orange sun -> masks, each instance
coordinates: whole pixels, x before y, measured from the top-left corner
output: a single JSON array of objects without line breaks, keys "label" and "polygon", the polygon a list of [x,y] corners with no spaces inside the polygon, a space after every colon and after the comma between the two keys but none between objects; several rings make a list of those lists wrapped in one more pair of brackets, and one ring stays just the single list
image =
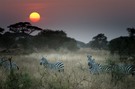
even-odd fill
[{"label": "orange sun", "polygon": [[36,12],[32,12],[29,17],[29,19],[33,22],[38,22],[40,19],[40,14]]}]

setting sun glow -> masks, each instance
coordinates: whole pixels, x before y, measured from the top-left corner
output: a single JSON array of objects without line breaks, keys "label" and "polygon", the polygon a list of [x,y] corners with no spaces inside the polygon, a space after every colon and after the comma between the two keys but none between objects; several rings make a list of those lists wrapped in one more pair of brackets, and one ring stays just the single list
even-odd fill
[{"label": "setting sun glow", "polygon": [[40,19],[40,14],[36,12],[32,12],[29,17],[29,19],[33,22],[38,22]]}]

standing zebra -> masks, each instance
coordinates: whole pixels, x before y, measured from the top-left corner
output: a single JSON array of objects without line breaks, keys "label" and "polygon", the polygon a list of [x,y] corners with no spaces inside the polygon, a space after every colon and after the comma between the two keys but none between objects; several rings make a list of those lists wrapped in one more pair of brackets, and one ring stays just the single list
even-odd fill
[{"label": "standing zebra", "polygon": [[88,57],[88,63],[89,69],[92,74],[97,74],[105,72],[111,72],[111,66],[106,65],[102,65],[95,62],[95,59],[92,59],[92,55],[91,57],[90,55],[86,57]]},{"label": "standing zebra", "polygon": [[55,70],[60,72],[63,71],[64,71],[64,66],[63,62],[58,62],[52,63],[48,62],[48,60],[46,58],[42,57],[40,61],[40,65],[42,65],[46,68]]},{"label": "standing zebra", "polygon": [[133,65],[129,64],[121,64],[107,65],[102,65],[95,62],[95,59],[92,59],[92,56],[87,56],[88,58],[88,63],[89,69],[92,74],[98,74],[103,72],[108,73],[117,73],[121,74],[128,75],[130,74],[135,75],[135,67]]},{"label": "standing zebra", "polygon": [[10,70],[12,69],[16,69],[19,70],[19,69],[18,65],[14,62],[11,61],[12,57],[11,58],[3,57],[1,58],[0,59],[0,66]]}]

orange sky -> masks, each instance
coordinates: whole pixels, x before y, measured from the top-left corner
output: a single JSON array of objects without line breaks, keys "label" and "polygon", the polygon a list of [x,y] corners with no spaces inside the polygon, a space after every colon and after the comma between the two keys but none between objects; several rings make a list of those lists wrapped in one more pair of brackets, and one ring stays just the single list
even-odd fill
[{"label": "orange sky", "polygon": [[99,33],[105,33],[106,36],[110,39],[123,35],[127,35],[128,34],[126,30],[127,27],[135,27],[135,0],[1,0],[0,3],[0,27],[4,27],[5,29],[8,25],[21,21],[29,21],[28,16],[29,18],[29,14],[33,11],[38,11],[41,15],[41,21],[37,23],[32,23],[32,24],[40,27],[45,28],[64,30],[68,35],[69,36],[81,41],[88,42],[92,39],[92,37],[98,34]]}]

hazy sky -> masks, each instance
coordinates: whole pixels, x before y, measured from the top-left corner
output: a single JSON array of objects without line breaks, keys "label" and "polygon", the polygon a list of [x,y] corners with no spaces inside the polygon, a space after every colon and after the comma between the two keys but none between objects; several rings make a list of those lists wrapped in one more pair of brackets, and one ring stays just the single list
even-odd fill
[{"label": "hazy sky", "polygon": [[31,12],[35,11],[39,12],[41,16],[41,20],[39,22],[35,23],[31,23],[42,28],[48,28],[56,30],[61,30],[65,31],[68,35],[69,36],[83,42],[88,43],[92,38],[94,36],[100,33],[104,33],[108,38],[108,40],[121,36],[124,36],[129,34],[126,30],[127,27],[135,27],[135,0],[1,0],[0,3],[0,27],[7,29],[6,27],[11,24],[22,21],[30,21],[28,17]]}]

